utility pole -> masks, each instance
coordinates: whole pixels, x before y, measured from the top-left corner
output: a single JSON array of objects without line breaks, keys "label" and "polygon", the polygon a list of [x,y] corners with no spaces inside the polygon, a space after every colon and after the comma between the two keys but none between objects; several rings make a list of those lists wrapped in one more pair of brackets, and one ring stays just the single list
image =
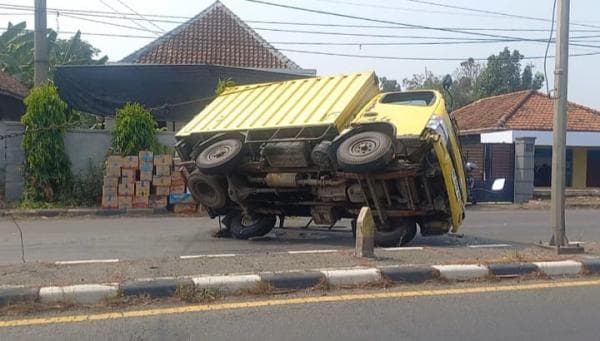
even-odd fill
[{"label": "utility pole", "polygon": [[34,19],[35,23],[34,36],[34,85],[37,86],[43,83],[48,79],[49,63],[49,59],[47,35],[47,19],[46,0],[35,0],[35,10]]},{"label": "utility pole", "polygon": [[582,252],[584,249],[577,245],[570,245],[566,236],[565,225],[565,204],[566,170],[566,145],[568,102],[568,67],[569,45],[569,32],[570,0],[558,0],[558,33],[556,42],[555,81],[553,131],[551,201],[551,208],[553,235],[552,241],[556,249],[557,253],[571,253]]}]

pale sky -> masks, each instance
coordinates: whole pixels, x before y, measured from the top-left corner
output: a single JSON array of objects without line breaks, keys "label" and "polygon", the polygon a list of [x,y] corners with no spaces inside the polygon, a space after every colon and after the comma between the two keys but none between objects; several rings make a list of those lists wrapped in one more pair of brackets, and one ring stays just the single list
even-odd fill
[{"label": "pale sky", "polygon": [[[550,24],[545,22],[474,13],[454,9],[435,7],[403,0],[269,0],[279,3],[390,21],[438,27],[476,28],[549,29]],[[508,46],[512,49],[517,49],[526,56],[543,56],[546,44],[534,42],[496,42],[483,44],[423,46],[370,46],[290,45],[274,44],[277,48],[379,56],[447,58],[486,57]],[[294,52],[282,52],[303,68],[317,69],[319,75],[370,70],[375,70],[378,75],[399,80],[428,69],[437,74],[451,73],[458,65],[458,61],[412,61],[352,58],[348,57],[314,55]],[[106,37],[89,35],[85,33],[103,33],[129,35],[156,36],[148,30],[159,30],[147,22],[141,21],[136,22],[147,27],[145,31],[91,22],[50,12],[48,16],[48,26],[60,32],[67,32],[79,29],[83,32],[83,38],[102,50],[112,61],[116,61],[153,40],[148,38]],[[157,14],[190,17],[198,13],[211,4],[214,0],[172,0],[166,1],[144,0],[47,0],[47,7],[102,11],[113,11],[102,2],[121,12],[130,12],[123,3],[143,14]],[[373,25],[380,24],[266,6],[242,0],[223,0],[221,1],[245,21],[271,21]],[[600,99],[596,83],[600,78],[600,55],[581,57],[574,57],[570,59],[569,100],[600,109]],[[572,32],[571,36],[588,36],[582,43],[599,47],[571,47],[571,54],[600,51],[600,0],[572,0],[571,5],[571,23],[591,25],[596,27],[572,26],[571,30],[588,30],[592,32]],[[547,18],[551,17],[552,0],[507,0],[487,1],[465,0],[429,0],[437,3]],[[432,41],[432,39],[333,36],[257,30],[269,42],[340,42],[363,43]],[[432,37],[478,38],[457,33],[446,33],[428,30],[386,29],[301,26],[249,23],[253,28],[278,28],[300,30],[389,35],[405,35]],[[5,28],[8,21],[17,22],[27,19],[29,28],[33,28],[33,15],[1,8],[5,4],[33,6],[33,0],[0,0],[0,27]],[[487,33],[547,40],[548,32],[491,31]],[[129,20],[88,17],[88,19],[105,21],[133,27],[138,27]],[[162,29],[169,30],[176,27],[177,23],[154,22]],[[543,60],[531,60],[523,63],[534,63],[537,71],[542,71]],[[551,81],[555,59],[548,59],[548,71]],[[554,44],[549,53],[554,56]],[[71,34],[60,34],[65,39]],[[167,19],[177,21],[184,19]]]}]

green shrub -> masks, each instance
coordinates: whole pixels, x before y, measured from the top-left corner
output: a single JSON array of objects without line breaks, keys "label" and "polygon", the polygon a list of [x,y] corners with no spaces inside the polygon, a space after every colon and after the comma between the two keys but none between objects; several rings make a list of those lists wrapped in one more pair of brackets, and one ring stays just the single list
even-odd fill
[{"label": "green shrub", "polygon": [[112,145],[114,152],[124,155],[137,155],[140,150],[150,150],[157,153],[161,150],[156,136],[157,124],[152,114],[145,109],[141,104],[135,103],[127,103],[125,106],[117,111],[115,128],[112,134]]},{"label": "green shrub", "polygon": [[95,164],[90,160],[88,171],[74,176],[72,185],[67,204],[70,206],[79,207],[94,207],[99,205],[102,197],[103,175],[103,170],[101,166]]},{"label": "green shrub", "polygon": [[22,199],[26,202],[39,202],[50,203],[59,200],[70,190],[71,178],[70,163],[65,151],[63,137],[67,127],[66,113],[68,105],[60,99],[57,89],[52,83],[48,82],[33,89],[30,94],[25,100],[26,112],[22,119],[26,129],[22,144],[25,155],[24,169],[25,187]]}]

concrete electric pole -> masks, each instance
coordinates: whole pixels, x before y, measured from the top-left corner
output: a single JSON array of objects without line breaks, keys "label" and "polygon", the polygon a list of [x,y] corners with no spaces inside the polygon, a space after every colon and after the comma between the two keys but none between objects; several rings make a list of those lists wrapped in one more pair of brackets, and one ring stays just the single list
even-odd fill
[{"label": "concrete electric pole", "polygon": [[581,246],[570,245],[566,236],[565,227],[565,205],[566,171],[566,145],[568,102],[568,68],[569,46],[569,32],[570,0],[558,0],[558,33],[556,42],[555,81],[553,131],[551,201],[551,209],[553,233],[552,241],[556,247],[557,253],[582,252]]},{"label": "concrete electric pole", "polygon": [[34,19],[35,23],[34,38],[34,85],[37,86],[43,83],[48,79],[49,65],[49,59],[47,35],[47,21],[46,0],[35,0],[35,10]]}]

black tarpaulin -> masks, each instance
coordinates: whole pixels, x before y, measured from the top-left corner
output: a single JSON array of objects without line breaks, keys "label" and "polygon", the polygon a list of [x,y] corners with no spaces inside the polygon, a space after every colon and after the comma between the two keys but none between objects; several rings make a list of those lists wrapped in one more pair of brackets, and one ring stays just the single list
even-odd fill
[{"label": "black tarpaulin", "polygon": [[89,66],[62,66],[57,68],[54,75],[54,80],[62,98],[74,109],[102,116],[114,116],[116,110],[128,102],[137,102],[142,104],[153,112],[157,120],[166,121],[188,121],[214,98],[217,84],[219,80],[231,79],[238,85],[295,79],[308,77],[304,75],[280,72],[210,65],[187,65],[119,64],[117,65]]}]

